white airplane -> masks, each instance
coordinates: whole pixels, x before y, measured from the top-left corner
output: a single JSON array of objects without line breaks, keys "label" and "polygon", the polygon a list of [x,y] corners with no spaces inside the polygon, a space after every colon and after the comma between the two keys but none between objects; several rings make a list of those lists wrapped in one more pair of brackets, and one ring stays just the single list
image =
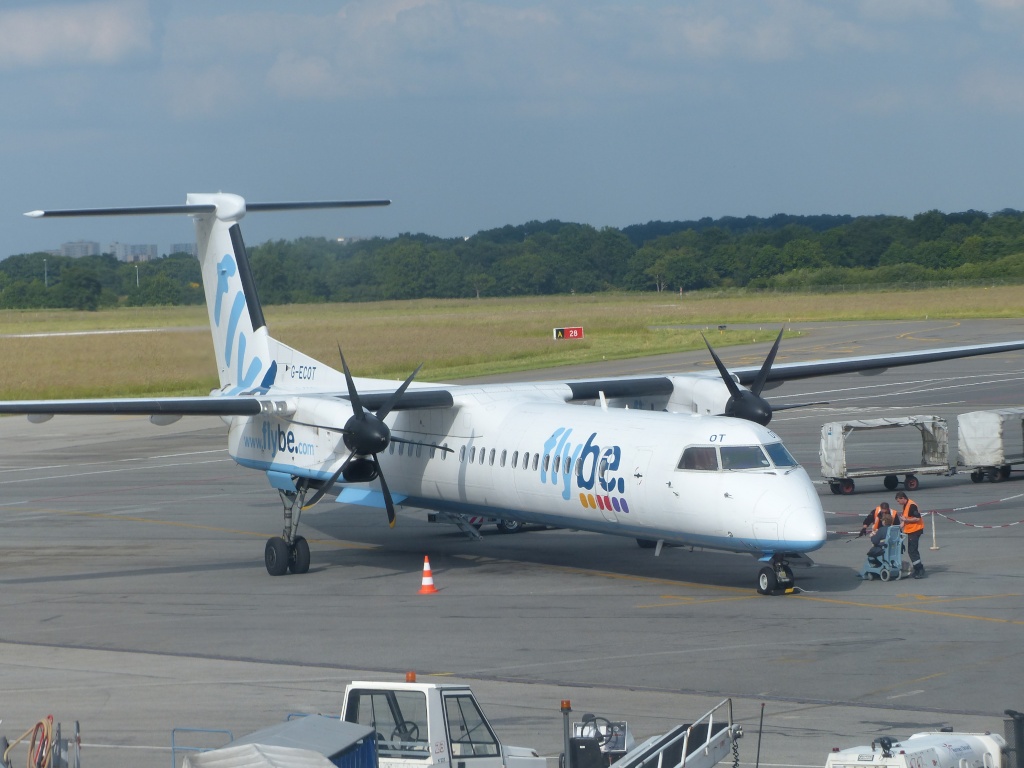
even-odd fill
[{"label": "white airplane", "polygon": [[309,543],[298,532],[300,514],[340,485],[339,502],[382,508],[393,527],[396,505],[436,511],[472,534],[465,517],[474,515],[632,537],[643,547],[683,545],[752,554],[761,562],[756,589],[765,595],[794,589],[792,562],[803,560],[826,541],[824,514],[814,485],[774,432],[767,428],[773,408],[759,395],[766,383],[1024,349],[1024,341],[772,366],[782,333],[761,367],[728,371],[708,344],[719,373],[466,386],[415,383],[416,370],[403,383],[352,377],[343,356],[340,372],[272,338],[265,323],[239,225],[246,212],[387,205],[387,200],[247,204],[239,195],[188,194],[185,205],[29,212],[27,216],[40,217],[179,213],[193,216],[221,387],[206,397],[22,401],[0,402],[0,413],[22,413],[37,423],[58,414],[144,414],[160,426],[188,415],[219,415],[227,422],[229,454],[239,464],[264,473],[283,501],[284,531],[266,541],[265,566],[272,576],[309,571]]}]

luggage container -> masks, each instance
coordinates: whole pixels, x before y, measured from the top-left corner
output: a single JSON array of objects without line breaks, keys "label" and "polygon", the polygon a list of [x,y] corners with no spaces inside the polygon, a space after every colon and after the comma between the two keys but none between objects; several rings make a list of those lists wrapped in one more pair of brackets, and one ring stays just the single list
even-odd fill
[{"label": "luggage container", "polygon": [[[957,471],[948,464],[948,431],[945,419],[930,415],[911,416],[832,422],[822,425],[819,454],[822,474],[834,494],[849,494],[854,492],[855,486],[854,478],[882,477],[884,488],[894,491],[900,484],[899,475],[905,476],[902,483],[905,490],[912,491],[920,486],[916,475],[931,474],[948,475]],[[854,433],[869,430],[909,429],[914,428],[920,433],[921,447],[919,460],[903,462],[894,453],[907,450],[894,445],[875,452],[872,457],[879,464],[870,466],[849,466],[847,456],[848,441]]]},{"label": "luggage container", "polygon": [[958,415],[958,454],[957,465],[970,469],[971,481],[978,483],[987,478],[995,483],[1004,480],[1010,476],[1012,465],[1024,463],[1024,408],[1010,408],[966,413]]}]

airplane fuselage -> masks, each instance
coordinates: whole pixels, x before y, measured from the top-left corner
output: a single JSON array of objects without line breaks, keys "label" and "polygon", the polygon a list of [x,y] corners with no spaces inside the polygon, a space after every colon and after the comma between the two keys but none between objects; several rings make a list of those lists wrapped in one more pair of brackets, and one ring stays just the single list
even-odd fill
[{"label": "airplane fuselage", "polygon": [[[541,388],[530,398],[521,390],[454,387],[455,408],[402,411],[387,418],[393,435],[424,445],[392,442],[379,459],[397,503],[434,510],[512,518],[527,522],[753,554],[814,551],[825,542],[825,523],[818,496],[805,470],[794,462],[775,433],[756,424],[738,419],[572,405],[549,398]],[[313,400],[314,413],[305,413],[301,396],[292,416],[234,417],[230,432],[230,452],[239,464],[276,475],[326,481],[346,456],[341,431],[316,425],[345,423],[352,410],[348,401]],[[373,500],[374,492],[344,490],[343,501]]]}]

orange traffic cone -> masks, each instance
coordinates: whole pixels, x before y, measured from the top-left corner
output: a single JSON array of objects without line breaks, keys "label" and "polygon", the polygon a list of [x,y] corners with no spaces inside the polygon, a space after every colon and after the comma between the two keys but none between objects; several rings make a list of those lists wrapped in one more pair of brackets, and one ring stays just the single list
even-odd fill
[{"label": "orange traffic cone", "polygon": [[431,594],[439,592],[434,585],[431,569],[428,557],[426,555],[424,559],[422,580],[419,594]]}]

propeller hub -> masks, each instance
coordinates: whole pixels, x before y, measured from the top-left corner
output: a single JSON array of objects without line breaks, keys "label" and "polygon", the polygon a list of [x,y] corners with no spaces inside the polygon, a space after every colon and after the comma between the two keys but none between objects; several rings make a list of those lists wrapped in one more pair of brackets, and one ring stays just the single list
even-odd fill
[{"label": "propeller hub", "polygon": [[351,416],[344,427],[343,436],[344,443],[349,450],[360,456],[365,456],[378,453],[386,449],[390,441],[390,430],[385,423],[369,412]]}]

